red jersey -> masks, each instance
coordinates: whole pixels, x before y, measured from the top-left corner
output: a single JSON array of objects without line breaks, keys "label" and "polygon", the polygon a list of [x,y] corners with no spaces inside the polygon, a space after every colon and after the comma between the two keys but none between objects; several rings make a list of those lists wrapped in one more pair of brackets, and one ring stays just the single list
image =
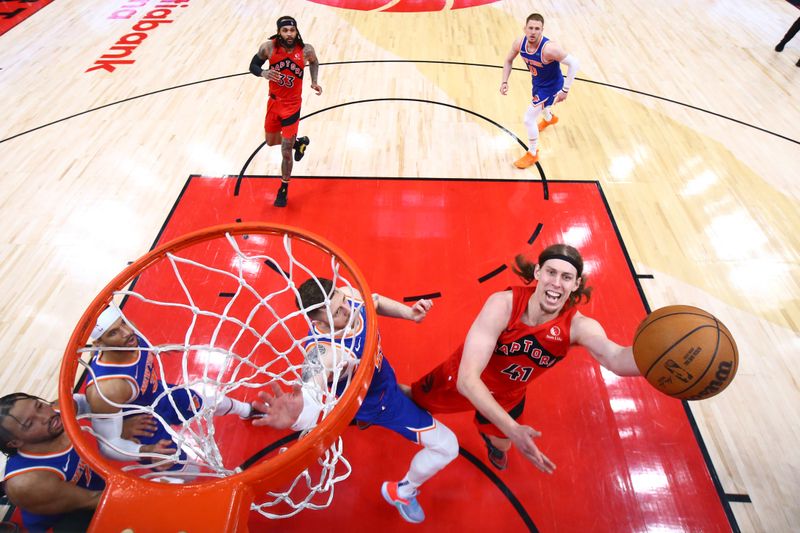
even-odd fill
[{"label": "red jersey", "polygon": [[[525,397],[527,385],[566,356],[570,346],[570,326],[578,307],[573,306],[564,309],[552,320],[537,326],[529,326],[522,322],[529,300],[536,287],[534,283],[530,286],[512,287],[512,312],[506,327],[499,336],[492,355],[480,378],[488,388],[494,398],[512,417],[520,421],[521,411],[512,415],[516,409],[520,409]],[[463,343],[448,359],[412,384],[412,398],[420,406],[434,413],[467,411],[475,408],[470,401],[457,391],[457,376],[463,353]],[[506,437],[496,426],[475,416],[481,432],[501,437]]]},{"label": "red jersey", "polygon": [[529,286],[520,286],[512,287],[513,297],[511,317],[506,328],[500,335],[489,363],[481,375],[481,379],[494,394],[503,393],[525,388],[530,381],[538,377],[565,357],[570,347],[570,330],[572,319],[577,311],[577,306],[566,307],[553,319],[541,325],[529,326],[522,321],[530,298],[536,287],[536,283]]},{"label": "red jersey", "polygon": [[273,51],[269,59],[269,68],[278,72],[282,75],[279,81],[269,81],[269,95],[283,102],[301,101],[303,76],[305,64],[303,49],[297,45],[288,51],[278,44],[277,40],[273,40]]}]

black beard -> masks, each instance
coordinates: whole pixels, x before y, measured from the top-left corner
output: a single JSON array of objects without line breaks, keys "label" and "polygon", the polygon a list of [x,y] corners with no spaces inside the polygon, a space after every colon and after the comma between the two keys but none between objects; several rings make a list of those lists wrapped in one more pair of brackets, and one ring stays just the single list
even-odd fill
[{"label": "black beard", "polygon": [[290,44],[283,38],[279,36],[278,35],[277,41],[278,39],[278,44],[283,47],[288,49],[294,46],[296,39],[296,38],[292,40],[294,41]]}]

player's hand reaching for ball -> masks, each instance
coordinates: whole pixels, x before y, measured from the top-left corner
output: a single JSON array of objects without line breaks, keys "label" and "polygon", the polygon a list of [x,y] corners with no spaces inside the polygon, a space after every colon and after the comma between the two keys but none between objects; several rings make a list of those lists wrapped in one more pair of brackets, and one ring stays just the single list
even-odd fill
[{"label": "player's hand reaching for ball", "polygon": [[526,458],[532,462],[540,471],[550,474],[552,474],[556,468],[555,464],[538,449],[533,440],[541,436],[541,433],[529,426],[518,425],[508,435],[514,444]]}]

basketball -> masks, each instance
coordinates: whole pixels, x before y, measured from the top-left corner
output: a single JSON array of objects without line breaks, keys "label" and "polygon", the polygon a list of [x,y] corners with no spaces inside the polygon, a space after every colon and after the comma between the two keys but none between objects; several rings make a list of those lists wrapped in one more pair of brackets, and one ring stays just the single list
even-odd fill
[{"label": "basketball", "polygon": [[738,365],[738,353],[736,344],[729,330],[713,315],[699,308],[681,305],[674,305],[661,308],[649,314],[638,327],[633,340],[633,352],[636,364],[642,375],[658,390],[670,396],[685,400],[700,400],[712,397],[726,388],[734,378]]}]

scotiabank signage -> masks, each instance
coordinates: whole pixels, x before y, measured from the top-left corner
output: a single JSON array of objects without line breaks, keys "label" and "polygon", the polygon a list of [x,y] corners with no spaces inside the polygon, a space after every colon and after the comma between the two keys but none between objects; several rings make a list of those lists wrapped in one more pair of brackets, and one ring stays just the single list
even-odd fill
[{"label": "scotiabank signage", "polygon": [[170,27],[179,13],[179,8],[188,8],[190,0],[129,0],[120,2],[107,18],[111,20],[125,21],[129,24],[127,32],[123,35],[84,72],[114,72],[117,68],[134,63],[135,50],[149,37],[160,28]]}]

